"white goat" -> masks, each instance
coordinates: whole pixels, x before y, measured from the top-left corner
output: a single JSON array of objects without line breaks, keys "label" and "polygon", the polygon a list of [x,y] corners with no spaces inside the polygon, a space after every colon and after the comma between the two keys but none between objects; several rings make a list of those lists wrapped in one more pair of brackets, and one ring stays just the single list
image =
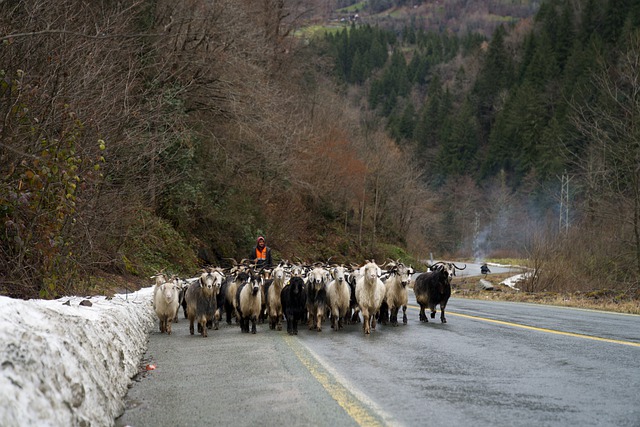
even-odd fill
[{"label": "white goat", "polygon": [[381,274],[381,269],[374,261],[370,261],[360,268],[360,273],[357,278],[356,283],[356,299],[363,317],[363,329],[365,334],[370,334],[371,329],[375,330],[376,324],[376,314],[379,310],[384,299],[386,290],[384,285],[379,278]]},{"label": "white goat", "polygon": [[[183,304],[186,291],[189,286],[189,282],[187,280],[176,277],[173,280],[177,287],[179,296],[178,301],[179,301],[177,310],[176,311],[175,316],[172,323],[178,323],[178,315],[180,307]],[[185,317],[186,319],[186,303],[184,306]]]},{"label": "white goat", "polygon": [[304,279],[302,280],[306,283],[305,277],[306,273],[306,269],[303,267],[299,265],[293,265],[290,269],[290,273],[291,277],[300,277]]},{"label": "white goat", "polygon": [[153,278],[155,283],[154,290],[154,291],[152,303],[154,310],[155,308],[155,297],[160,285],[168,281],[166,276],[163,271],[160,272],[150,277],[152,280]]},{"label": "white goat", "polygon": [[267,300],[267,307],[270,323],[270,329],[282,330],[282,326],[283,310],[281,300],[281,292],[284,286],[285,280],[285,271],[284,266],[282,263],[272,270],[272,282],[269,287],[266,298]]},{"label": "white goat", "polygon": [[384,283],[386,288],[385,299],[390,315],[390,323],[394,326],[398,326],[398,311],[401,306],[403,310],[403,324],[407,324],[407,317],[406,313],[408,301],[407,288],[414,270],[401,263],[397,263],[392,265],[389,269],[390,274],[388,278]]},{"label": "white goat", "polygon": [[179,307],[179,293],[177,285],[175,281],[169,281],[156,286],[154,289],[154,305],[155,311],[159,319],[159,324],[160,332],[171,335],[171,323]]},{"label": "white goat", "polygon": [[350,288],[345,277],[347,270],[344,266],[336,266],[330,270],[333,280],[327,285],[327,300],[331,313],[331,327],[336,331],[343,328],[343,320],[346,317],[350,307]]}]

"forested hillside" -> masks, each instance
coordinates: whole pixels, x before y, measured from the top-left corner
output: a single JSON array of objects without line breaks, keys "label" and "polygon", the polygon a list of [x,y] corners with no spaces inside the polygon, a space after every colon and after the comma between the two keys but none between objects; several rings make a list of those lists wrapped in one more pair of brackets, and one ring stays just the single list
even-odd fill
[{"label": "forested hillside", "polygon": [[401,257],[409,236],[426,223],[426,197],[413,162],[382,131],[363,134],[358,128],[359,115],[336,94],[329,76],[322,73],[327,64],[302,48],[292,33],[306,12],[306,5],[297,1],[111,1],[92,3],[74,0],[56,1],[56,7],[38,0],[0,2],[0,218],[0,292],[7,295],[53,297],[64,293],[94,291],[105,274],[144,277],[160,269],[182,274],[193,274],[200,265],[224,263],[226,257],[245,258],[261,233],[265,235],[276,259],[298,257],[306,261]]},{"label": "forested hillside", "polygon": [[297,30],[355,12],[338,10],[339,2],[319,0],[107,1],[95,4],[74,0],[60,0],[54,8],[42,0],[19,0],[0,2],[0,279],[1,295],[53,297],[67,293],[101,290],[101,278],[126,275],[144,278],[161,268],[190,275],[197,267],[246,257],[258,234],[265,235],[277,259],[348,260],[450,256],[483,259],[488,256],[526,256],[537,269],[529,290],[590,289],[612,286],[637,292],[640,266],[640,149],[637,142],[639,30],[640,8],[634,1],[553,0],[545,2],[392,2],[361,2],[378,10],[324,36],[307,38]]},{"label": "forested hillside", "polygon": [[[433,218],[431,237],[436,237],[440,247],[456,253],[519,252],[535,259],[551,277],[542,277],[532,286],[541,289],[564,287],[571,279],[560,274],[568,269],[583,283],[607,282],[637,289],[640,275],[640,147],[637,142],[638,82],[640,43],[640,3],[632,1],[610,2],[550,0],[542,3],[534,17],[498,27],[489,39],[480,34],[454,33],[411,20],[400,30],[362,25],[327,34],[316,48],[333,59],[335,78],[346,85],[400,146],[415,154],[427,184],[441,198],[438,205],[443,216]],[[380,44],[388,46],[386,57]]]}]

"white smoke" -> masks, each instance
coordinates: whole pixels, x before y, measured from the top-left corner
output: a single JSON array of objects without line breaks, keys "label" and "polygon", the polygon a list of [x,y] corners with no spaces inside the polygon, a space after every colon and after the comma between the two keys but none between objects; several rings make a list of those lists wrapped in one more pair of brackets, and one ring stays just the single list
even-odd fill
[{"label": "white smoke", "polygon": [[491,251],[491,226],[486,226],[481,230],[475,233],[473,243],[473,253],[474,259],[476,263],[483,263],[486,257]]}]

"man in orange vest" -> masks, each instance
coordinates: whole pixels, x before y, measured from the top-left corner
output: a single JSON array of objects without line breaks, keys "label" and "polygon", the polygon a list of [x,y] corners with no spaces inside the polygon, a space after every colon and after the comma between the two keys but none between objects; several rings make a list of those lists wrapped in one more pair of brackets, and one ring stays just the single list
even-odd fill
[{"label": "man in orange vest", "polygon": [[265,240],[263,236],[259,236],[257,239],[257,243],[256,246],[249,257],[249,259],[253,259],[255,263],[258,268],[265,267],[272,267],[272,261],[271,248],[267,247]]}]

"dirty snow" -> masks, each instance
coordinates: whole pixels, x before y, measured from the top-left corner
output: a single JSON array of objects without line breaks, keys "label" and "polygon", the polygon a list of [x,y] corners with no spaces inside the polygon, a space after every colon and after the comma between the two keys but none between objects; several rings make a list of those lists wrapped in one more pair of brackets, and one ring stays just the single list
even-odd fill
[{"label": "dirty snow", "polygon": [[499,283],[502,285],[504,285],[509,287],[515,290],[519,291],[520,289],[516,287],[517,284],[522,281],[528,278],[532,273],[531,272],[527,272],[513,276],[510,277]]},{"label": "dirty snow", "polygon": [[[156,318],[151,305],[152,287],[127,295],[117,295],[111,299],[103,297],[67,297],[56,300],[22,300],[0,297],[0,418],[2,426],[23,426],[27,425],[50,426],[110,426],[125,409],[124,398],[147,345],[148,334],[155,325]],[[91,301],[91,306],[79,305],[84,300]]]}]

